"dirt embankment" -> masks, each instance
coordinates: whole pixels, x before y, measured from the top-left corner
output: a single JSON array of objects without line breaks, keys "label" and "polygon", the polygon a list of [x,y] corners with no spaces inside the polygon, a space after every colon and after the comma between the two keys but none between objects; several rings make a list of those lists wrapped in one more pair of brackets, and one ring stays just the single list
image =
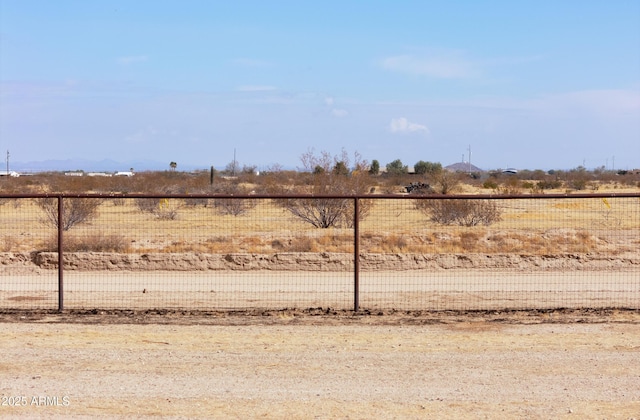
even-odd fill
[{"label": "dirt embankment", "polygon": [[[65,269],[86,271],[105,270],[151,271],[156,270],[172,271],[245,270],[345,271],[353,269],[353,255],[345,253],[286,253],[264,254],[235,253],[223,254],[185,253],[155,253],[133,254],[86,252],[64,254]],[[360,267],[362,271],[385,270],[403,270],[488,269],[535,270],[622,270],[640,268],[640,255],[629,252],[617,255],[585,254],[576,253],[556,255],[480,254],[361,254]],[[25,271],[58,269],[58,255],[54,252],[34,252],[32,253],[0,253],[0,272],[7,271],[14,273]]]}]

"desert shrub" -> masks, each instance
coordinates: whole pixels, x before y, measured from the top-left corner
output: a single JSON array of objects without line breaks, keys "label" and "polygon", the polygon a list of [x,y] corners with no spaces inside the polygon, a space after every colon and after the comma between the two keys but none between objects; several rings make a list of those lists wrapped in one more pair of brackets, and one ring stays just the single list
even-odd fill
[{"label": "desert shrub", "polygon": [[435,192],[446,195],[456,193],[460,188],[461,181],[463,174],[455,173],[447,170],[443,170],[430,175],[429,174],[429,179],[435,191]]},{"label": "desert shrub", "polygon": [[0,241],[0,251],[3,252],[8,252],[12,251],[18,247],[19,243],[19,241],[15,237],[7,235],[4,235]]},{"label": "desert shrub", "polygon": [[588,181],[584,179],[574,179],[570,181],[570,185],[572,189],[579,190],[585,190],[588,185]]},{"label": "desert shrub", "polygon": [[501,220],[501,211],[493,200],[476,200],[470,199],[448,200],[421,200],[417,199],[415,202],[415,207],[430,218],[430,220],[436,223],[447,225],[474,226],[479,225],[488,225]]},{"label": "desert shrub", "polygon": [[397,252],[401,252],[405,251],[409,244],[409,242],[405,236],[401,235],[392,234],[384,237],[384,243],[387,248],[388,246],[388,251]]},{"label": "desert shrub", "polygon": [[478,240],[479,242],[480,237],[477,233],[473,232],[462,232],[460,235],[460,245],[466,252],[474,251],[478,245]]},{"label": "desert shrub", "polygon": [[125,206],[127,200],[123,197],[114,197],[116,198],[112,198],[111,201],[114,206]]},{"label": "desert shrub", "polygon": [[160,198],[136,198],[135,203],[136,207],[142,212],[151,214],[161,220],[175,220],[178,215],[178,211],[180,207],[180,201],[175,199],[170,200],[166,198],[158,199]]},{"label": "desert shrub", "polygon": [[487,179],[483,184],[483,188],[487,189],[491,189],[496,190],[498,187],[498,185],[496,181],[492,179]]},{"label": "desert shrub", "polygon": [[285,199],[277,200],[278,204],[283,207],[293,215],[305,222],[317,228],[322,228],[337,227],[345,218],[345,214],[349,205],[349,200],[345,199],[315,198],[296,198],[292,199]]},{"label": "desert shrub", "polygon": [[201,206],[205,208],[209,206],[209,199],[207,198],[187,198],[189,199],[185,199],[185,206],[189,208],[195,208],[199,206]]},{"label": "desert shrub", "polygon": [[537,187],[542,190],[551,189],[557,189],[561,188],[563,184],[562,181],[555,179],[557,180],[542,180],[537,182]]},{"label": "desert shrub", "polygon": [[141,212],[148,213],[154,213],[158,207],[160,200],[156,198],[135,198],[135,205]]},{"label": "desert shrub", "polygon": [[310,238],[306,237],[297,237],[292,240],[289,246],[289,252],[314,252],[314,246],[313,242]]},{"label": "desert shrub", "polygon": [[509,176],[500,188],[500,193],[507,195],[516,195],[521,194],[522,182],[515,176]]},{"label": "desert shrub", "polygon": [[161,199],[159,203],[158,207],[154,213],[157,218],[161,220],[176,220],[178,213],[178,209],[180,206],[177,201],[178,200]]},{"label": "desert shrub", "polygon": [[36,199],[36,204],[41,208],[45,215],[45,217],[42,222],[58,228],[60,223],[63,230],[66,231],[76,225],[86,223],[96,217],[98,208],[102,201],[98,199],[86,198],[65,198],[63,204],[63,209],[62,220],[58,220],[58,199],[50,197]]},{"label": "desert shrub", "polygon": [[[130,244],[123,235],[97,233],[89,235],[68,235],[64,237],[63,247],[64,251],[69,252],[126,252],[130,249]],[[57,236],[51,236],[43,245],[45,251],[56,252],[58,249]]]},{"label": "desert shrub", "polygon": [[[244,215],[258,205],[258,200],[253,199],[227,198],[215,198],[213,201],[213,207],[219,214],[237,216]],[[230,184],[219,189],[215,192],[228,195],[246,195],[250,193],[248,189],[235,184]]]},{"label": "desert shrub", "polygon": [[[301,220],[317,228],[342,227],[352,227],[355,214],[355,207],[351,198],[324,198],[323,195],[347,196],[357,194],[365,194],[369,189],[369,177],[366,171],[368,164],[360,158],[359,154],[355,153],[355,162],[351,164],[349,157],[343,149],[342,155],[333,157],[328,152],[322,152],[319,156],[310,151],[304,154],[301,159],[307,171],[308,177],[304,185],[289,189],[283,187],[275,188],[270,192],[284,195],[289,194],[314,194],[315,198],[287,198],[275,200],[275,203]],[[371,211],[373,204],[373,200],[359,200],[359,220],[363,220]],[[343,168],[351,168],[347,174]],[[322,171],[313,169],[321,167]],[[334,170],[337,166],[341,170]]]}]

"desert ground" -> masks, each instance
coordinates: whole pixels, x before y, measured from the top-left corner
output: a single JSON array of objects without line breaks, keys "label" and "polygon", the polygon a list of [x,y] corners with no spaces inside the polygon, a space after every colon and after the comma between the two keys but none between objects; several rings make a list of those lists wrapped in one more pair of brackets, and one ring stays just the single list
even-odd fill
[{"label": "desert ground", "polygon": [[[350,255],[353,250],[349,229],[314,229],[288,217],[282,210],[263,203],[242,217],[213,215],[211,208],[176,206],[177,218],[167,221],[139,211],[131,204],[104,203],[96,219],[68,233],[67,239],[79,248],[113,246],[115,250],[67,252],[65,259],[66,312],[56,314],[56,267],[49,258],[54,230],[44,225],[38,209],[29,201],[18,207],[2,206],[3,224],[0,309],[0,418],[356,418],[546,418],[640,419],[640,313],[638,309],[638,198],[590,200],[505,201],[502,220],[490,227],[441,227],[429,221],[407,202],[377,206],[361,227],[361,251],[366,254],[361,286],[362,312],[351,312],[350,267],[332,254]],[[295,257],[287,270],[252,266],[251,257],[261,264],[275,255],[288,256],[304,254],[331,259],[304,269],[305,274],[321,280],[309,294],[297,278],[301,257]],[[401,267],[418,262],[425,265],[413,273]],[[344,268],[336,274],[331,268],[333,263]],[[193,283],[175,281],[196,278]]]},{"label": "desert ground", "polygon": [[0,379],[0,418],[316,418],[320,419],[419,418],[636,419],[640,417],[640,314],[636,311],[548,311],[517,313],[387,313],[382,316],[281,311],[267,313],[188,315],[181,313],[93,312],[79,313],[0,313]]}]

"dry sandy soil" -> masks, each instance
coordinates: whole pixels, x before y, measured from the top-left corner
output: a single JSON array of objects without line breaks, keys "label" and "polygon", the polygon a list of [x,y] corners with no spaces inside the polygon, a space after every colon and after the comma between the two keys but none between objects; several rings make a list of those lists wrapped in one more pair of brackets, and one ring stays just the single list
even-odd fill
[{"label": "dry sandy soil", "polygon": [[343,312],[328,314],[312,311],[255,313],[101,312],[82,313],[0,312],[0,396],[0,418],[276,418],[511,418],[640,419],[640,311],[551,311],[464,313],[386,313],[382,316]]}]

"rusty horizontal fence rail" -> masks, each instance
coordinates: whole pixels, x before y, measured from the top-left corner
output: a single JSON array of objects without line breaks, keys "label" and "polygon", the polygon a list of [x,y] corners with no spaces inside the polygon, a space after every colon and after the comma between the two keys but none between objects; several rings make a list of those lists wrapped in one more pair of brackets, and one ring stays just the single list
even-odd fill
[{"label": "rusty horizontal fence rail", "polygon": [[[494,309],[537,309],[571,307],[611,307],[640,308],[640,193],[489,195],[407,195],[127,194],[85,194],[20,194],[0,195],[1,238],[4,258],[0,267],[0,308],[34,308],[56,306],[60,312],[67,308],[157,309],[161,308],[212,309],[311,307],[315,306],[360,309],[414,309],[443,310]],[[315,229],[285,206],[297,199],[317,210],[310,203],[324,202],[329,211],[342,211],[340,222],[329,229]],[[447,203],[463,201],[486,201],[496,206],[495,220],[453,219],[454,207],[423,206],[418,203]],[[65,211],[74,212],[73,202],[84,199],[101,204],[112,199],[112,206],[86,220],[65,224]],[[234,201],[250,202],[253,207],[235,214],[215,213],[216,209]],[[33,200],[56,202],[55,212],[45,216]],[[130,202],[151,199],[155,219]],[[186,210],[174,203],[178,200],[194,200]],[[445,212],[442,220],[435,217],[435,211]],[[110,246],[123,252],[98,250]],[[339,201],[338,210],[327,203]]]}]

